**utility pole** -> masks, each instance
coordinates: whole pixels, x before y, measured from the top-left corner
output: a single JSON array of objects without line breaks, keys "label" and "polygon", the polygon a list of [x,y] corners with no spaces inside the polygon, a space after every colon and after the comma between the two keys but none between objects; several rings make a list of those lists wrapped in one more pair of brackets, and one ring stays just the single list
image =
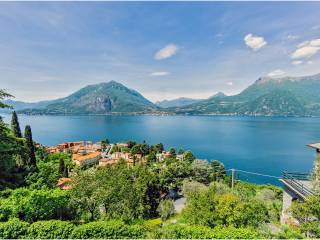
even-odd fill
[{"label": "utility pole", "polygon": [[234,189],[234,183],[235,169],[231,169],[231,184],[232,192]]}]

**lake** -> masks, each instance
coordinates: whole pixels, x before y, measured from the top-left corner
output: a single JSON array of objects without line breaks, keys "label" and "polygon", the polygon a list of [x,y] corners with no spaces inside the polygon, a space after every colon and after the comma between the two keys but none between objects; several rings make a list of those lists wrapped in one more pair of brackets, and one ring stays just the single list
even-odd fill
[{"label": "lake", "polygon": [[[90,140],[97,141],[107,138],[113,142],[126,141],[130,139],[140,142],[144,140],[151,144],[162,142],[166,148],[173,147],[191,150],[198,158],[223,161],[227,169],[233,168],[276,176],[281,176],[282,171],[291,171],[310,172],[315,158],[315,151],[307,147],[306,144],[320,141],[320,118],[241,117],[213,116],[28,116],[22,115],[18,117],[22,128],[27,124],[31,124],[34,140],[46,145],[53,145],[67,141]],[[280,184],[277,179],[252,175],[240,172],[240,178],[258,183],[265,183]],[[10,116],[2,114],[6,122],[10,122]]]}]

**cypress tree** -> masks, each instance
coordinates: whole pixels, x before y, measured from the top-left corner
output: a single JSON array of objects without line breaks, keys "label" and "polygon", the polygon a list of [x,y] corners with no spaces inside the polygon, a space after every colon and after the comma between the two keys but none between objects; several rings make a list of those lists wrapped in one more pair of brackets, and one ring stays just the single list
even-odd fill
[{"label": "cypress tree", "polygon": [[34,145],[32,137],[31,127],[28,125],[26,125],[25,129],[25,133],[26,145],[29,163],[29,165],[36,167],[36,161]]},{"label": "cypress tree", "polygon": [[65,167],[64,161],[61,157],[59,163],[59,176],[63,177],[62,176],[64,175]]},{"label": "cypress tree", "polygon": [[15,111],[12,112],[11,127],[15,137],[21,138],[22,136],[20,127],[17,115]]},{"label": "cypress tree", "polygon": [[69,168],[65,166],[63,176],[64,177],[68,178],[69,176],[68,169]]}]

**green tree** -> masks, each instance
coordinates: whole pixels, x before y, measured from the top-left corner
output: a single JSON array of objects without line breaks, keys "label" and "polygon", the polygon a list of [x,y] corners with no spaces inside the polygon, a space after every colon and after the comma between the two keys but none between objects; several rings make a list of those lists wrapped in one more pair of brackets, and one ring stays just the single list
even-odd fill
[{"label": "green tree", "polygon": [[26,146],[28,158],[28,164],[31,166],[36,167],[36,163],[35,150],[32,135],[31,127],[28,124],[25,128],[25,132]]},{"label": "green tree", "polygon": [[168,219],[175,214],[175,210],[173,201],[170,199],[164,199],[166,200],[162,200],[159,205],[157,211],[158,211],[160,216],[163,222],[164,221]]},{"label": "green tree", "polygon": [[179,155],[184,154],[184,150],[183,149],[179,149],[178,152]]},{"label": "green tree", "polygon": [[189,150],[185,152],[184,155],[184,161],[190,162],[190,163],[194,161],[195,160],[195,156],[193,155],[191,151],[190,152]]},{"label": "green tree", "polygon": [[17,115],[15,111],[13,111],[12,114],[11,125],[12,131],[15,137],[20,138],[22,137],[21,131]]},{"label": "green tree", "polygon": [[70,196],[68,191],[58,189],[50,190],[45,189],[37,190],[32,190],[24,188],[19,188],[11,192],[9,197],[0,200],[0,217],[5,221],[13,217],[16,217],[20,219],[28,222],[32,222],[40,220],[59,219],[70,219],[74,216],[72,207],[70,204]]},{"label": "green tree", "polygon": [[209,163],[205,160],[194,160],[191,165],[193,173],[192,179],[195,181],[202,183],[208,184],[212,181],[212,177],[213,169]]},{"label": "green tree", "polygon": [[172,158],[175,158],[176,156],[176,152],[175,147],[174,149],[173,147],[169,149],[170,154]]},{"label": "green tree", "polygon": [[147,157],[147,163],[150,164],[155,163],[157,159],[156,156],[157,155],[153,152],[151,152]]},{"label": "green tree", "polygon": [[[26,177],[26,182],[30,188],[35,189],[41,189],[44,187],[51,188],[55,188],[58,181],[59,177],[64,176],[62,177],[67,177],[68,169],[72,169],[74,165],[71,159],[71,155],[64,153],[51,153],[46,155],[45,155],[43,159],[37,159],[37,171],[34,171]],[[59,167],[62,159],[64,163],[64,173],[61,175],[59,172]]]},{"label": "green tree", "polygon": [[155,148],[156,153],[162,153],[164,151],[164,147],[162,143],[160,143],[153,146],[154,150]]},{"label": "green tree", "polygon": [[[4,101],[1,101],[7,98],[12,98],[13,96],[5,91],[6,90],[0,89],[0,108],[10,108],[12,107],[2,102]],[[1,120],[1,116],[0,118]]]},{"label": "green tree", "polygon": [[224,165],[220,162],[216,160],[213,160],[211,163],[212,169],[213,167],[213,172],[212,177],[214,181],[218,181],[224,179],[226,175],[226,171]]},{"label": "green tree", "polygon": [[141,154],[142,154],[141,149],[141,148],[140,144],[138,144],[134,145],[131,149],[131,151],[130,151],[132,155]]},{"label": "green tree", "polygon": [[60,177],[64,176],[65,170],[65,166],[64,161],[61,157],[60,159],[59,164],[59,176],[62,176]]},{"label": "green tree", "polygon": [[314,236],[318,238],[320,237],[320,197],[318,196],[313,196],[308,198],[305,202],[300,202],[296,201],[292,204],[291,209],[292,215],[298,220],[301,225],[301,229],[303,233],[305,233],[306,237]]},{"label": "green tree", "polygon": [[131,140],[130,139],[127,143],[129,149],[130,149],[137,144],[136,143],[136,142]]},{"label": "green tree", "polygon": [[97,189],[99,189],[99,182],[95,178],[95,172],[91,171],[79,171],[74,180],[71,193],[72,198],[71,203],[78,207],[78,214],[79,216],[83,215],[86,219],[89,213],[89,220],[94,220],[98,214],[98,209],[100,197],[97,193]]},{"label": "green tree", "polygon": [[10,129],[0,120],[0,189],[6,187],[13,187],[17,185],[23,184],[25,172],[24,170],[25,154],[24,154],[26,150],[24,146],[24,142],[23,139],[17,138],[13,135]]}]

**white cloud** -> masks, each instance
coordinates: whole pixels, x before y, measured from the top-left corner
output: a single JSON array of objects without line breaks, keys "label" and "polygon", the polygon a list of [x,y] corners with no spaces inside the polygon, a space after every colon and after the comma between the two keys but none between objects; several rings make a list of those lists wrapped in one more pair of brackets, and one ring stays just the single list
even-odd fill
[{"label": "white cloud", "polygon": [[168,72],[162,71],[160,72],[154,72],[149,75],[151,76],[165,76],[171,74]]},{"label": "white cloud", "polygon": [[303,61],[299,60],[295,60],[297,61],[292,61],[291,64],[295,65],[299,65],[303,63]]},{"label": "white cloud", "polygon": [[233,82],[227,82],[226,84],[229,86],[233,86]]},{"label": "white cloud", "polygon": [[287,37],[288,40],[295,40],[299,38],[299,36],[295,35],[290,35],[290,33]]},{"label": "white cloud", "polygon": [[167,45],[163,48],[158,51],[154,56],[154,57],[156,60],[160,60],[164,59],[169,58],[176,54],[178,50],[178,47],[174,44],[169,44]]},{"label": "white cloud", "polygon": [[297,49],[291,54],[291,58],[294,59],[298,59],[309,58],[313,56],[319,52],[320,50],[320,39],[316,39],[312,40],[303,42],[297,46]]},{"label": "white cloud", "polygon": [[278,70],[275,70],[269,73],[268,76],[269,77],[279,77],[283,76],[286,72],[280,69],[276,69]]},{"label": "white cloud", "polygon": [[259,50],[261,48],[267,44],[267,43],[264,39],[263,37],[258,36],[254,36],[254,35],[250,33],[251,34],[247,34],[244,38],[245,44],[255,51]]}]

